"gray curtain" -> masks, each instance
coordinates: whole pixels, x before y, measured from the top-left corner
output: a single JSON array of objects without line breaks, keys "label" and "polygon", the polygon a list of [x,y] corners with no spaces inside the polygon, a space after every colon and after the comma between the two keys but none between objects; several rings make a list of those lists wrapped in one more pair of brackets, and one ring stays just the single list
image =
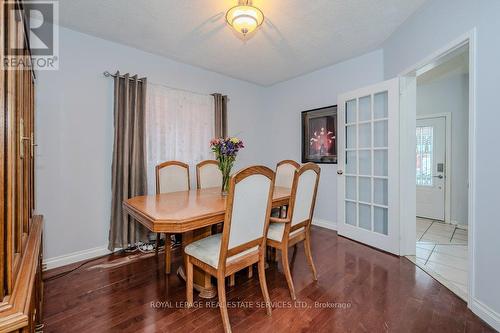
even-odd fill
[{"label": "gray curtain", "polygon": [[118,71],[114,80],[114,140],[112,170],[112,202],[108,249],[112,251],[116,248],[125,248],[139,241],[147,240],[147,229],[123,212],[122,205],[123,200],[140,195],[145,195],[147,191],[146,170],[145,125],[146,91],[146,78],[137,78],[137,75],[131,77],[128,73],[122,76]]},{"label": "gray curtain", "polygon": [[227,137],[227,104],[228,98],[226,95],[222,95],[218,93],[215,93],[211,95],[214,97],[215,111],[215,137],[219,138],[220,137]]}]

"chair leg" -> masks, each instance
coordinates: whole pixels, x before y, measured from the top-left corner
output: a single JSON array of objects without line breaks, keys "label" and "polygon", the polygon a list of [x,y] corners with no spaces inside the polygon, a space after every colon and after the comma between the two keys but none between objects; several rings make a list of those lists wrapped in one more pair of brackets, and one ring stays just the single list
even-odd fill
[{"label": "chair leg", "polygon": [[171,272],[171,236],[170,234],[166,234],[165,237],[165,274],[170,274]]},{"label": "chair leg", "polygon": [[225,288],[225,279],[224,275],[218,275],[217,280],[218,294],[219,304],[224,330],[227,333],[227,332],[231,332],[231,328],[228,314],[226,297]]},{"label": "chair leg", "polygon": [[158,255],[160,243],[161,235],[161,233],[157,233],[156,236],[156,245],[155,254]]},{"label": "chair leg", "polygon": [[313,278],[316,282],[317,280],[317,274],[315,266],[313,261],[311,249],[310,244],[310,231],[307,231],[306,233],[304,246],[306,257],[313,274]]},{"label": "chair leg", "polygon": [[193,265],[190,260],[188,255],[187,259],[186,272],[186,281],[187,279],[186,288],[186,293],[187,307],[189,308],[193,306]]},{"label": "chair leg", "polygon": [[234,287],[235,285],[235,274],[231,274],[229,277],[229,285],[230,287]]},{"label": "chair leg", "polygon": [[282,260],[282,264],[284,272],[290,292],[292,300],[296,300],[295,292],[293,282],[291,275],[288,259],[288,248],[286,244],[285,243],[281,249],[282,253],[281,254]]},{"label": "chair leg", "polygon": [[267,284],[265,276],[265,260],[263,256],[261,257],[258,263],[258,272],[260,285],[264,300],[266,304],[266,311],[268,315],[271,315],[272,308],[270,299],[267,287]]}]

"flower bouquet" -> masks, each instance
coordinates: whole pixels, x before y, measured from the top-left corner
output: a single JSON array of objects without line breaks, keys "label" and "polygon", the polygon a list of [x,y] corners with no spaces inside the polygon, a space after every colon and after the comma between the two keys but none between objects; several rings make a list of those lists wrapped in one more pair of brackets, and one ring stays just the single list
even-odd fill
[{"label": "flower bouquet", "polygon": [[218,166],[222,174],[222,183],[221,190],[223,195],[227,195],[229,189],[229,185],[230,173],[237,155],[238,151],[244,147],[243,141],[236,137],[230,137],[226,138],[215,138],[211,140],[210,145],[211,149],[215,154],[216,159],[218,162]]}]

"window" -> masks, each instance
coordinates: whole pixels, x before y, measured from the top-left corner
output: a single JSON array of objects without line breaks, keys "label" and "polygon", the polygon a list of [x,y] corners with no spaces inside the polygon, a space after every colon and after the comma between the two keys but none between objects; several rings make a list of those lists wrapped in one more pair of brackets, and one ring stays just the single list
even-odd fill
[{"label": "window", "polygon": [[171,160],[178,160],[191,165],[190,177],[193,182],[197,178],[193,176],[193,167],[199,162],[206,159],[214,159],[209,146],[209,142],[214,136],[214,96],[200,94],[177,90],[154,84],[148,84],[148,93],[146,109],[146,145],[147,167],[148,193],[155,194],[155,166],[160,163]]},{"label": "window", "polygon": [[429,126],[423,127],[417,127],[416,132],[416,182],[417,186],[433,186],[432,162],[433,156],[433,127]]}]

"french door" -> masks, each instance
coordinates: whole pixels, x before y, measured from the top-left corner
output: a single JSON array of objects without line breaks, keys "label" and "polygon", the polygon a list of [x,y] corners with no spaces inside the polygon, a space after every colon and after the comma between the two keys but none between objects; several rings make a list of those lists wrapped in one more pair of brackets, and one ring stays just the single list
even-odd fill
[{"label": "french door", "polygon": [[338,231],[341,235],[394,254],[400,254],[399,233],[399,79],[393,79],[343,94],[338,97],[338,197]]}]

